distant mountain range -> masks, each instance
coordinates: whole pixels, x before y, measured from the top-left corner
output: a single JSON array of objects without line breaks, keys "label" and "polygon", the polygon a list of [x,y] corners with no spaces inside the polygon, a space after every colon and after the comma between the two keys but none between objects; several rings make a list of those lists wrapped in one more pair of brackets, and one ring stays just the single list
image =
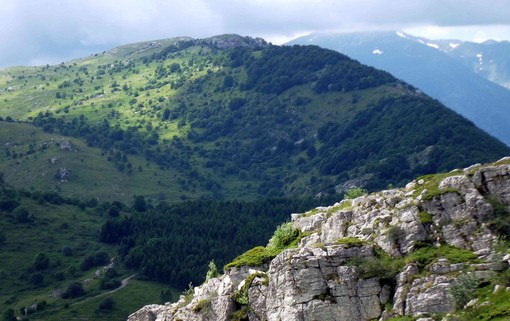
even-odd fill
[{"label": "distant mountain range", "polygon": [[[510,42],[489,40],[482,43],[466,42],[455,40],[446,40],[432,41],[422,38],[415,38],[418,42],[423,42],[429,46],[436,48],[446,53],[468,67],[474,72],[487,79],[510,90]],[[405,34],[403,35],[412,38],[414,37]]]},{"label": "distant mountain range", "polygon": [[510,91],[508,87],[510,76],[509,61],[510,43],[490,41],[480,44],[455,40],[441,40],[435,41],[412,36],[401,32],[372,32],[370,33],[346,33],[342,34],[316,33],[295,39],[287,44],[312,44],[341,52],[363,63],[389,72],[423,91],[430,96],[439,100],[453,110],[474,122],[478,126],[510,146]]}]

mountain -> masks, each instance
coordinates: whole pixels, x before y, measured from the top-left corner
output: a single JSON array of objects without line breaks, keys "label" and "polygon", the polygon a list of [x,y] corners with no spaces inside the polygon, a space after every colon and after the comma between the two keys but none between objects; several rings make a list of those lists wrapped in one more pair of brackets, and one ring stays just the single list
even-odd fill
[{"label": "mountain", "polygon": [[497,41],[489,40],[481,43],[451,41],[447,47],[442,46],[438,48],[465,65],[473,71],[483,77],[510,90],[510,41]]},{"label": "mountain", "polygon": [[[487,49],[486,58],[482,59],[486,67],[481,71],[478,56],[484,49],[479,47],[493,48],[491,43],[478,45],[451,40],[435,41],[411,36],[401,32],[369,32],[365,33],[330,34],[326,33],[316,33],[293,40],[288,44],[312,44],[339,51],[363,63],[386,71],[422,90],[427,94],[437,99],[453,110],[472,121],[479,127],[510,146],[510,115],[508,101],[510,101],[510,91],[483,78],[484,73],[488,75],[491,70],[499,70],[503,76],[508,70],[506,59],[496,59],[497,55],[508,57],[508,50],[503,49],[496,54]],[[500,43],[497,47],[508,47],[508,43]],[[476,57],[476,69],[472,64]]]},{"label": "mountain", "polygon": [[448,320],[507,320],[510,316],[510,294],[508,290],[510,257],[508,239],[510,231],[510,161],[508,157],[493,164],[478,165],[444,174],[429,175],[407,184],[405,188],[388,190],[341,201],[333,206],[316,208],[305,213],[292,215],[292,221],[279,226],[266,246],[256,247],[241,255],[225,266],[225,273],[220,276],[212,265],[203,284],[190,290],[175,303],[163,305],[149,305],[130,315],[127,321],[158,320],[210,320],[221,321],[234,320],[267,321],[392,320],[436,320],[448,315]]},{"label": "mountain", "polygon": [[[35,126],[70,143],[83,146],[68,165],[50,164],[54,150],[49,152],[39,137],[41,130],[34,130],[34,139],[18,140],[14,136],[4,141],[5,153],[2,168],[6,182],[16,188],[53,190],[70,197],[113,200],[141,195],[152,201],[167,200],[172,202],[189,199],[253,199],[261,197],[321,195],[344,191],[354,186],[372,189],[401,184],[418,175],[461,167],[470,163],[491,161],[509,153],[509,149],[442,105],[387,73],[361,64],[339,53],[313,46],[272,46],[261,40],[229,34],[205,39],[178,38],[127,45],[85,58],[54,66],[12,68],[0,71],[0,112],[5,128],[17,122]],[[61,179],[61,166],[66,177]],[[43,171],[32,170],[39,165]]]},{"label": "mountain", "polygon": [[53,66],[11,68],[0,71],[0,254],[2,258],[0,298],[3,319],[29,314],[31,319],[122,319],[145,303],[170,300],[174,293],[191,282],[199,283],[211,260],[223,265],[240,253],[264,241],[292,213],[341,199],[346,191],[401,185],[419,175],[462,167],[474,162],[492,161],[510,153],[509,148],[480,130],[469,121],[409,85],[380,70],[363,65],[339,53],[314,46],[272,46],[262,40],[228,34],[205,39],[180,38],[126,45],[85,58]]}]

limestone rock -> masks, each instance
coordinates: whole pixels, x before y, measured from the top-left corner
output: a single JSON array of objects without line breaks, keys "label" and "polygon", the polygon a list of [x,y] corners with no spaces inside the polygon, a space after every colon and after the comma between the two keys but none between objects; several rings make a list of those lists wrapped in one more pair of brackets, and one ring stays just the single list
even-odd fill
[{"label": "limestone rock", "polygon": [[[269,264],[255,269],[246,267],[235,268],[195,289],[193,297],[182,297],[178,302],[165,305],[149,305],[130,315],[128,321],[152,321],[231,320],[233,313],[245,311],[245,317],[251,321],[305,321],[348,320],[352,321],[385,320],[397,316],[412,316],[424,321],[432,320],[434,316],[448,314],[444,320],[458,320],[454,312],[454,302],[448,290],[457,276],[469,270],[482,282],[490,281],[501,271],[509,269],[510,255],[505,256],[495,250],[497,235],[487,227],[486,221],[494,216],[494,209],[487,200],[488,196],[510,207],[510,165],[501,162],[493,166],[478,165],[451,172],[433,186],[425,178],[408,184],[405,188],[383,191],[351,200],[345,200],[330,207],[319,207],[305,214],[292,214],[292,225],[306,235],[300,240],[298,248],[283,250]],[[455,263],[444,256],[436,258],[425,266],[410,262],[401,268],[399,273],[389,283],[386,275],[363,275],[362,264],[381,257],[381,250],[395,260],[412,254],[418,247],[427,246],[432,250],[443,244],[470,251],[477,255],[479,260],[475,265],[468,262]],[[247,288],[247,304],[244,310],[232,298],[240,291]],[[394,302],[392,309],[386,310],[387,302]]]}]

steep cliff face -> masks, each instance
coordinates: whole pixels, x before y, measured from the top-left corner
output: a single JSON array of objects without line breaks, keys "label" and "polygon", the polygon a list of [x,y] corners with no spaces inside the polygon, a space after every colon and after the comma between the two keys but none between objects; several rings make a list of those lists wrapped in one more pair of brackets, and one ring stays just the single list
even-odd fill
[{"label": "steep cliff face", "polygon": [[493,280],[494,276],[508,268],[510,256],[506,247],[501,251],[499,235],[507,233],[509,228],[501,218],[507,216],[510,203],[510,159],[506,158],[489,166],[478,165],[444,174],[432,175],[412,182],[402,189],[387,190],[350,200],[345,200],[330,207],[321,207],[303,214],[293,214],[291,223],[298,232],[299,246],[281,251],[267,264],[254,267],[232,265],[222,276],[210,280],[194,289],[194,295],[182,296],[177,303],[147,306],[130,316],[128,321],[213,320],[283,320],[287,321],[324,320],[386,320],[396,316],[431,316],[452,312],[466,304],[452,293],[452,288],[463,278],[472,278],[477,284]]}]

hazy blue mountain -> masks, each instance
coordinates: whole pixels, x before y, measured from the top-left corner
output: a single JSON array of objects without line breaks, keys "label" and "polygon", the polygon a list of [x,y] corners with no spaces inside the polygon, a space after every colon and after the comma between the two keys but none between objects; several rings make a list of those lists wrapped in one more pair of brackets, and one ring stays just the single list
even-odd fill
[{"label": "hazy blue mountain", "polygon": [[[400,32],[372,32],[370,33],[349,33],[339,34],[315,33],[295,39],[287,44],[312,44],[339,51],[365,64],[388,71],[397,77],[417,87],[432,97],[438,99],[447,106],[472,121],[482,129],[506,143],[510,146],[510,91],[483,78],[461,62],[461,50],[467,52],[472,43],[462,43],[454,40],[432,41],[422,38],[413,37]],[[475,48],[470,52],[478,52]],[[463,58],[468,61],[467,54]]]},{"label": "hazy blue mountain", "polygon": [[456,46],[455,45],[447,47],[441,49],[467,66],[474,72],[489,80],[498,84],[510,90],[510,42],[506,41],[499,42],[490,40],[482,43],[463,42]]}]

